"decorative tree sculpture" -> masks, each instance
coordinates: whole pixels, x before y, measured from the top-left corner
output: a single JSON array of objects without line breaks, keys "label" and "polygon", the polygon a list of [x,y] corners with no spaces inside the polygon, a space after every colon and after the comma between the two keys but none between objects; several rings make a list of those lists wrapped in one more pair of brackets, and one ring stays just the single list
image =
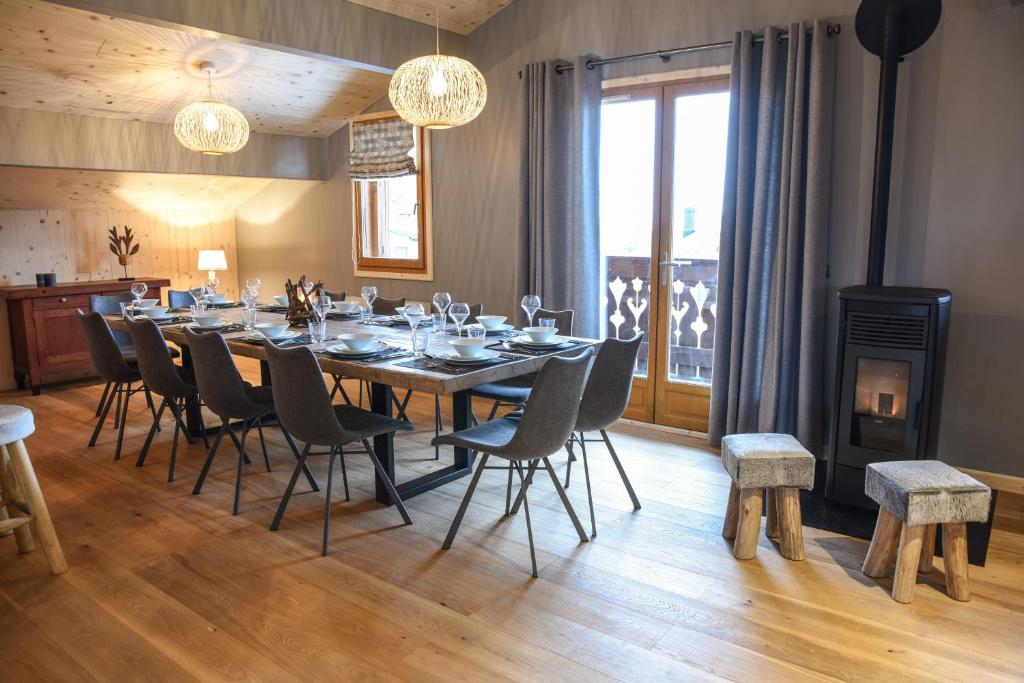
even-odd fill
[{"label": "decorative tree sculpture", "polygon": [[289,278],[286,282],[285,288],[288,299],[288,309],[285,317],[292,325],[307,324],[314,315],[312,300],[324,292],[324,284],[320,281],[310,286],[306,281],[306,276],[304,275],[299,278],[298,282],[293,284]]},{"label": "decorative tree sculpture", "polygon": [[109,250],[118,257],[118,262],[124,269],[125,276],[118,280],[132,280],[129,276],[127,267],[131,257],[138,253],[140,246],[139,244],[133,244],[134,235],[129,227],[125,224],[124,229],[124,235],[119,235],[117,226],[112,226],[109,232]]}]

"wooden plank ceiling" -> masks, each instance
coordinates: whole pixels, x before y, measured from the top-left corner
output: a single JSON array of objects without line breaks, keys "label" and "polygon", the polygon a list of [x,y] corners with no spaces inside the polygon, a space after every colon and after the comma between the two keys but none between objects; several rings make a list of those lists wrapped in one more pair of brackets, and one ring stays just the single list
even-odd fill
[{"label": "wooden plank ceiling", "polygon": [[186,32],[34,0],[0,0],[0,106],[163,123],[171,123],[177,111],[188,103],[207,97],[207,78],[196,67],[203,61],[213,62],[218,70],[213,79],[213,96],[242,110],[255,131],[324,137],[338,130],[349,116],[356,114],[387,93],[389,75],[357,68],[350,65],[231,41],[211,32]]},{"label": "wooden plank ceiling", "polygon": [[439,3],[432,0],[348,0],[351,2],[381,11],[435,26],[435,7],[439,15],[439,27],[444,30],[467,35],[512,2],[512,0],[445,0]]},{"label": "wooden plank ceiling", "polygon": [[47,209],[57,208],[99,210],[137,210],[152,212],[186,209],[211,215],[232,214],[235,209],[269,184],[272,180],[263,178],[151,173],[133,173],[40,168],[0,167],[0,210]]}]

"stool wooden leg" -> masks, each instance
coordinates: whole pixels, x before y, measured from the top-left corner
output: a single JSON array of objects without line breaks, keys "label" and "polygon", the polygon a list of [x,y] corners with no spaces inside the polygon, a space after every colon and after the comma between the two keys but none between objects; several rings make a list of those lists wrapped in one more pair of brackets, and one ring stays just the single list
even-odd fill
[{"label": "stool wooden leg", "polygon": [[928,524],[926,528],[922,543],[920,561],[918,568],[918,573],[929,573],[933,568],[933,559],[937,529],[937,525],[933,524]]},{"label": "stool wooden leg", "polygon": [[19,440],[9,445],[11,456],[11,462],[28,507],[33,517],[32,523],[38,536],[52,573],[61,574],[68,568],[37,479],[23,441]]},{"label": "stool wooden leg", "polygon": [[904,524],[901,533],[893,584],[892,593],[893,599],[901,603],[908,603],[912,601],[917,575],[917,570],[921,555],[921,547],[927,525],[910,525]]},{"label": "stool wooden leg", "polygon": [[960,601],[967,601],[970,597],[970,592],[968,576],[968,561],[966,527],[965,523],[944,523],[942,527],[943,550],[945,573],[946,589],[949,596]]},{"label": "stool wooden leg", "polygon": [[[11,461],[7,445],[0,445],[0,485],[3,498],[7,505],[6,511],[12,516],[19,516],[23,514],[12,503],[18,499],[18,488],[14,470],[11,465]],[[29,526],[23,525],[14,530],[16,542],[19,552],[24,553],[31,552],[34,548],[34,544]]]},{"label": "stool wooden leg", "polygon": [[802,531],[802,519],[800,505],[799,488],[781,488],[776,490],[776,499],[778,511],[780,531],[780,547],[781,553],[785,558],[795,561],[801,561],[805,559]]},{"label": "stool wooden leg", "polygon": [[766,491],[765,505],[766,509],[766,536],[771,539],[778,540],[780,535],[779,526],[779,511],[777,489],[769,488]]},{"label": "stool wooden leg", "polygon": [[738,559],[750,559],[755,556],[759,535],[764,489],[760,488],[740,489],[738,504],[738,520],[736,537],[733,550],[734,556]]},{"label": "stool wooden leg", "polygon": [[887,576],[893,565],[897,551],[897,546],[902,524],[900,519],[883,507],[879,509],[879,514],[870,546],[862,566],[862,571],[867,577],[878,578]]},{"label": "stool wooden leg", "polygon": [[723,537],[729,540],[735,539],[737,531],[738,513],[739,490],[734,482],[731,485],[722,533]]}]

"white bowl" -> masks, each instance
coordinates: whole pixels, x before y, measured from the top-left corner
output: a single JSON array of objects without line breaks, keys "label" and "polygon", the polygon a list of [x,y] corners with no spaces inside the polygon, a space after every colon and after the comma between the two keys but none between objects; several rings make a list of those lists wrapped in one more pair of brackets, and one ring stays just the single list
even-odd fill
[{"label": "white bowl", "polygon": [[354,351],[367,351],[372,349],[376,342],[376,334],[369,332],[354,332],[339,335],[337,338],[344,346]]},{"label": "white bowl", "polygon": [[280,323],[260,323],[255,326],[255,329],[264,336],[271,339],[281,337],[287,330],[289,326],[289,322],[284,322]]},{"label": "white bowl", "polygon": [[458,337],[449,339],[448,343],[458,355],[464,358],[474,358],[482,355],[485,347],[492,342],[486,339]]},{"label": "white bowl", "polygon": [[195,323],[202,327],[209,327],[216,326],[221,320],[221,316],[214,314],[201,314],[192,316]]},{"label": "white bowl", "polygon": [[400,316],[404,315],[404,312],[406,307],[404,306],[398,306],[394,309],[396,314]]},{"label": "white bowl", "polygon": [[142,309],[142,314],[148,318],[157,318],[157,319],[165,317],[169,309],[168,307],[158,306],[153,306]]},{"label": "white bowl", "polygon": [[287,295],[273,295],[273,299],[276,304],[282,306],[287,306],[289,302]]},{"label": "white bowl", "polygon": [[546,342],[558,331],[557,328],[549,327],[524,327],[522,331],[532,342]]},{"label": "white bowl", "polygon": [[340,313],[349,314],[357,312],[359,309],[359,305],[357,302],[345,301],[336,301],[332,303],[335,310]]},{"label": "white bowl", "polygon": [[139,299],[136,304],[136,307],[141,309],[151,308],[160,304],[160,299],[154,298],[146,298],[144,299]]},{"label": "white bowl", "polygon": [[227,295],[223,293],[217,293],[210,295],[210,297],[214,303],[223,303],[226,299]]},{"label": "white bowl", "polygon": [[478,315],[475,320],[488,330],[493,330],[497,329],[507,320],[507,316],[491,315]]}]

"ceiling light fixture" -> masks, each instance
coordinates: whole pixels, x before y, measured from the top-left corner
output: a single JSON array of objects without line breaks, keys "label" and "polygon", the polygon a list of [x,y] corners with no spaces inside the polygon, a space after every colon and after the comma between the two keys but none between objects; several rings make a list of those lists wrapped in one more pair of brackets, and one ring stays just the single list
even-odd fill
[{"label": "ceiling light fixture", "polygon": [[212,74],[215,70],[214,63],[204,62],[199,65],[199,70],[207,73],[209,99],[189,104],[178,112],[174,121],[174,133],[180,143],[188,149],[208,155],[219,155],[237,152],[247,143],[250,131],[248,121],[240,111],[229,105],[214,100],[212,94]]},{"label": "ceiling light fixture", "polygon": [[389,96],[393,106],[401,118],[417,126],[434,129],[445,129],[466,124],[478,116],[486,104],[487,92],[486,82],[480,71],[472,64],[464,59],[440,54],[438,15],[435,7],[435,24],[436,54],[415,58],[402,64],[396,71],[390,82]]}]

